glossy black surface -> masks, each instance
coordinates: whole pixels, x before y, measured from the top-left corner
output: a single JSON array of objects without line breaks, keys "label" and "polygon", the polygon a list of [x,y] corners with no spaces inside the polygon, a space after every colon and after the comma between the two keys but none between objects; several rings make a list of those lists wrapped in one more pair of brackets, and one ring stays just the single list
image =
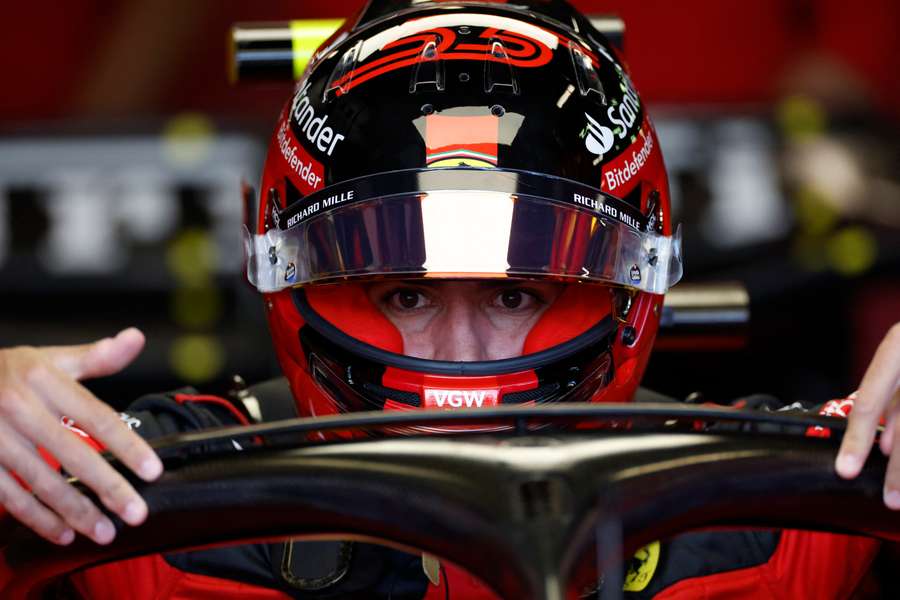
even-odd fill
[{"label": "glossy black surface", "polygon": [[[169,458],[164,478],[152,485],[136,484],[150,506],[150,518],[142,527],[122,529],[115,545],[105,548],[80,540],[66,549],[55,548],[23,529],[14,530],[5,558],[16,571],[16,581],[2,593],[31,598],[58,575],[91,564],[167,549],[237,540],[335,533],[347,538],[373,538],[435,554],[464,566],[507,598],[561,599],[571,576],[590,570],[596,557],[607,570],[646,542],[687,530],[711,526],[789,527],[851,532],[900,540],[900,516],[885,509],[880,496],[885,459],[875,454],[857,480],[841,481],[832,470],[838,439],[805,438],[800,435],[723,432],[684,432],[656,425],[655,431],[532,433],[528,435],[407,438],[230,452],[224,455]],[[489,419],[586,415],[653,418],[668,421],[704,415],[706,419],[800,424],[833,423],[827,419],[655,405],[647,407],[558,407],[535,410],[477,411]],[[327,420],[321,425],[347,428],[405,420],[458,420],[461,413],[418,413],[411,415],[358,415]],[[285,433],[293,428],[314,427],[311,419],[250,428],[243,433]],[[175,443],[182,448],[239,432],[235,429],[184,436]],[[476,541],[481,552],[470,551]]]},{"label": "glossy black surface", "polygon": [[[515,10],[501,5],[482,4],[468,12],[463,3],[445,3],[416,11],[416,20],[404,23],[403,15],[364,20],[335,51],[326,52],[309,66],[306,78],[299,83],[291,110],[297,109],[291,123],[293,134],[324,167],[324,185],[374,173],[434,166],[442,160],[465,160],[465,164],[533,171],[567,178],[600,188],[601,165],[637,140],[646,121],[643,108],[613,49],[589,23],[562,3],[534,3],[560,14],[553,20],[540,12]],[[599,156],[585,149],[585,133],[590,123],[585,113],[613,129],[610,148]],[[485,143],[477,158],[442,153],[458,145],[472,145],[473,140]],[[318,129],[332,128],[328,143],[318,139],[309,123],[328,116]],[[461,144],[445,143],[453,129],[463,132]],[[443,130],[441,142],[428,141],[438,127]],[[368,102],[372,97],[392,99],[389,104]],[[578,31],[567,25],[577,18],[580,22]],[[610,109],[621,126],[606,118]],[[376,3],[387,15],[388,3]]]}]

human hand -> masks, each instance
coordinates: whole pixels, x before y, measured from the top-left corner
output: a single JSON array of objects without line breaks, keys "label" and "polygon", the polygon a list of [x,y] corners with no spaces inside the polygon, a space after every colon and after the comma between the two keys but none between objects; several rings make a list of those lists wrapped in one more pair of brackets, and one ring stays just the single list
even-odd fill
[{"label": "human hand", "polygon": [[[77,381],[116,373],[132,362],[143,348],[145,340],[140,330],[129,328],[112,337],[85,345],[50,347],[18,347],[0,350],[0,504],[16,518],[48,540],[63,545],[70,543],[77,531],[102,544],[110,543],[116,534],[113,524],[93,503],[46,463],[36,448],[41,447],[55,457],[66,471],[92,490],[106,507],[132,526],[142,523],[147,515],[147,505],[130,484],[93,449],[60,424],[61,416],[70,417],[87,433],[144,480],[153,480],[162,473],[162,463],[147,443],[121,421],[119,414],[88,391]],[[29,494],[14,478],[12,471],[34,492]]]},{"label": "human hand", "polygon": [[864,376],[856,396],[835,466],[840,477],[851,479],[859,474],[871,448],[881,417],[885,416],[885,427],[879,442],[882,453],[889,458],[884,489],[884,502],[891,509],[900,510],[900,442],[895,442],[898,437],[900,428],[900,323],[896,323],[890,330],[879,346]]}]

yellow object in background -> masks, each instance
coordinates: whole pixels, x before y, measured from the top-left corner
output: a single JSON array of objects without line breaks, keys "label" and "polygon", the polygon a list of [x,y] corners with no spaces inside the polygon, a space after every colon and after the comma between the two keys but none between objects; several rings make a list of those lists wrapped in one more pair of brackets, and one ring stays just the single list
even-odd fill
[{"label": "yellow object in background", "polygon": [[848,276],[859,275],[869,270],[876,260],[878,253],[877,241],[871,233],[862,226],[847,226],[835,232],[827,242],[826,251],[829,263],[834,270],[843,275]]},{"label": "yellow object in background", "polygon": [[198,113],[183,113],[173,117],[165,124],[161,138],[163,156],[167,163],[176,167],[187,168],[195,166],[207,160],[211,155],[216,136],[216,131],[211,119],[206,115]]},{"label": "yellow object in background", "polygon": [[315,52],[343,23],[343,19],[307,19],[305,20],[295,20],[290,22],[293,59],[293,71],[295,81],[300,79],[307,65]]},{"label": "yellow object in background", "polygon": [[220,339],[207,333],[214,327],[224,312],[224,303],[221,292],[216,286],[213,271],[216,261],[216,248],[208,233],[197,229],[189,229],[182,232],[169,243],[166,253],[166,262],[169,272],[176,282],[170,301],[170,313],[175,324],[186,332],[175,339],[169,349],[169,363],[172,370],[181,379],[193,384],[202,383],[219,376],[226,363],[226,351]]},{"label": "yellow object in background", "polygon": [[827,124],[827,115],[821,105],[815,99],[800,95],[795,95],[784,99],[777,107],[777,118],[782,130],[788,138],[801,138],[820,134],[825,131]]},{"label": "yellow object in background", "polygon": [[225,352],[221,343],[215,336],[199,334],[188,334],[177,337],[170,347],[169,356],[170,365],[174,373],[180,378],[190,383],[199,383],[207,381],[213,378],[221,372],[225,363]]}]

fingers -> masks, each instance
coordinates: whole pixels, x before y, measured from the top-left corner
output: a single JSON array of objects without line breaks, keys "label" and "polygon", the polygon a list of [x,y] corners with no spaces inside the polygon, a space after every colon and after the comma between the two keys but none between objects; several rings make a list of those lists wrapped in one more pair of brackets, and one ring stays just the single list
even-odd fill
[{"label": "fingers", "polygon": [[[885,504],[890,508],[894,510],[900,510],[900,444],[895,443],[889,455],[888,464],[883,494]],[[889,426],[893,440],[897,439],[900,420],[893,415],[894,418],[890,419]]]},{"label": "fingers", "polygon": [[[128,329],[111,338],[80,346],[41,348],[14,348],[0,351],[0,503],[14,516],[46,538],[57,543],[69,543],[76,530],[100,543],[109,543],[116,536],[113,524],[96,505],[47,464],[37,451],[39,447],[53,455],[67,472],[75,476],[96,494],[102,504],[129,524],[138,525],[147,518],[147,506],[128,481],[91,447],[61,426],[60,417],[65,415],[76,420],[79,428],[85,430],[140,476],[148,480],[158,477],[162,470],[162,463],[146,442],[123,423],[116,412],[96,398],[74,379],[113,373],[130,363],[142,349],[145,338],[137,329]],[[20,487],[12,473],[26,484],[33,494]]]},{"label": "fingers", "polygon": [[[116,471],[92,448],[61,428],[58,417],[47,411],[40,400],[30,390],[21,389],[16,392],[21,399],[14,414],[4,410],[5,423],[0,426],[0,435],[8,434],[12,440],[16,435],[46,448],[70,474],[78,478],[96,494],[104,505],[131,525],[140,524],[147,516],[147,505],[127,481]],[[115,533],[111,523],[89,500],[68,484],[32,450],[21,456],[14,455],[6,457],[5,463],[28,483],[39,497],[77,530],[101,543],[109,543]],[[46,435],[48,431],[61,435]],[[28,472],[20,472],[21,468],[28,468]],[[126,428],[120,421],[119,427]],[[60,481],[64,487],[57,486]],[[55,477],[49,478],[51,472]]]},{"label": "fingers", "polygon": [[49,541],[62,545],[66,545],[74,541],[74,531],[59,517],[43,505],[31,494],[24,489],[4,470],[0,469],[0,503],[7,508],[11,515]]},{"label": "fingers", "polygon": [[[157,478],[163,470],[162,463],[156,454],[140,436],[130,430],[121,420],[118,414],[78,383],[66,379],[64,374],[52,367],[44,370],[28,382],[48,406],[54,408],[59,415],[63,414],[74,419],[80,427],[101,443],[117,458],[144,480],[151,481]],[[94,453],[78,452],[83,456],[89,456],[103,464],[110,472],[114,472],[108,464]],[[86,477],[71,470],[65,461],[60,461],[64,466],[98,492]],[[58,457],[67,456],[53,453]],[[136,494],[134,500],[139,500]],[[124,480],[117,474],[118,479]]]},{"label": "fingers", "polygon": [[109,375],[119,372],[134,360],[142,350],[145,342],[144,334],[134,327],[119,332],[115,337],[103,339],[89,344],[66,346],[43,347],[38,350],[46,356],[51,363],[70,377],[78,380]]},{"label": "fingers", "polygon": [[[34,497],[19,486],[4,472],[7,485],[3,486],[4,503],[13,515],[51,541],[63,540],[69,535],[66,530],[72,528],[102,544],[110,543],[115,533],[113,525],[91,501],[66,482],[61,475],[49,467],[37,454],[33,445],[5,423],[0,422],[0,434],[3,440],[0,457],[32,490]],[[55,515],[37,501],[34,496],[40,499]]]},{"label": "fingers", "polygon": [[878,348],[872,361],[866,372],[855,400],[853,409],[848,419],[848,424],[835,465],[838,474],[845,478],[852,478],[858,475],[871,449],[880,418],[886,411],[897,388],[900,377],[900,324],[893,326]]},{"label": "fingers", "polygon": [[856,399],[848,420],[847,428],[836,460],[835,467],[838,474],[842,477],[848,479],[854,478],[859,474],[871,448],[881,413],[881,409],[879,405],[871,401],[863,403]]},{"label": "fingers", "polygon": [[897,421],[897,411],[895,410],[889,413],[883,432],[878,440],[878,445],[881,446],[881,453],[887,456],[891,456],[891,450],[894,445],[894,432],[896,431]]}]

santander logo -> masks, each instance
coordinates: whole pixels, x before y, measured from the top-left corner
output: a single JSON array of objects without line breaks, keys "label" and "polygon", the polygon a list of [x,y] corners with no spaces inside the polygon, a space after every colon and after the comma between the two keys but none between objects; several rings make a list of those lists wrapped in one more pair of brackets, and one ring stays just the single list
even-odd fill
[{"label": "santander logo", "polygon": [[587,119],[587,123],[585,139],[585,145],[588,151],[596,155],[601,157],[605,154],[612,148],[614,141],[614,133],[610,128],[601,124],[595,119],[585,112],[584,115]]},{"label": "santander logo", "polygon": [[424,402],[425,408],[457,409],[462,408],[480,408],[484,406],[498,406],[499,389],[479,389],[473,390],[424,388]]}]

